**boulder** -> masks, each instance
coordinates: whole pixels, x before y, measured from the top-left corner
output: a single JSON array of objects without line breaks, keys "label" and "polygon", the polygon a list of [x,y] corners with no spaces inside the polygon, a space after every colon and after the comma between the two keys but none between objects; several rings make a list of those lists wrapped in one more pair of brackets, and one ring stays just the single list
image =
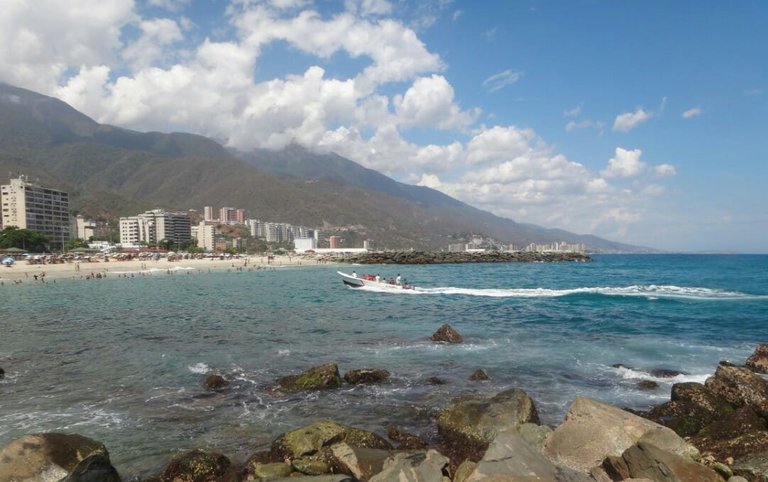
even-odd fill
[{"label": "boulder", "polygon": [[336,423],[327,420],[314,423],[294,431],[284,433],[272,443],[269,455],[271,461],[289,461],[297,471],[308,474],[329,473],[334,466],[335,460],[331,447],[335,444],[343,442],[352,447],[392,450],[392,446],[389,442],[374,433]]},{"label": "boulder", "polygon": [[384,463],[392,453],[388,450],[353,447],[345,443],[339,443],[331,446],[331,451],[335,459],[334,467],[340,472],[352,475],[357,481],[366,482],[375,474],[379,473],[383,469]]},{"label": "boulder", "polygon": [[688,375],[688,373],[683,371],[673,369],[661,368],[654,368],[648,372],[653,376],[659,378],[673,378],[680,375]]},{"label": "boulder", "polygon": [[457,400],[438,415],[437,426],[444,451],[456,465],[466,459],[479,461],[489,444],[498,433],[509,428],[516,428],[526,423],[539,423],[539,418],[533,401],[522,389],[512,389],[493,395],[481,395]]},{"label": "boulder", "polygon": [[211,453],[198,449],[186,453],[174,458],[166,467],[161,476],[160,480],[164,482],[227,482],[237,480],[237,475],[231,464],[230,460],[226,456],[219,454]]},{"label": "boulder", "polygon": [[768,381],[746,368],[725,366],[719,366],[714,375],[705,380],[705,386],[715,393],[736,407],[748,405],[752,407],[757,414],[768,419]]},{"label": "boulder", "polygon": [[431,377],[427,379],[427,383],[431,385],[444,385],[448,383],[445,379],[438,377],[434,376],[436,377]]},{"label": "boulder", "polygon": [[476,369],[469,378],[470,381],[482,381],[489,380],[489,377],[485,371],[481,369]]},{"label": "boulder", "polygon": [[351,370],[344,374],[344,380],[349,384],[374,384],[386,382],[390,377],[390,372],[383,369],[366,368],[362,369]]},{"label": "boulder", "polygon": [[544,445],[543,453],[556,463],[561,464],[583,473],[589,473],[592,468],[599,465],[607,456],[621,456],[624,451],[642,439],[652,443],[665,450],[684,456],[691,457],[698,456],[698,452],[670,429],[651,421],[604,403],[583,397],[577,397],[571,406],[563,422],[553,432]]},{"label": "boulder", "polygon": [[428,444],[425,440],[418,436],[401,431],[398,427],[391,425],[387,427],[387,437],[394,442],[397,442],[397,450],[415,450],[426,449]]},{"label": "boulder", "polygon": [[5,374],[4,368],[0,367],[0,379],[4,378]]},{"label": "boulder", "polygon": [[581,474],[565,467],[558,467],[522,438],[515,429],[511,428],[501,432],[494,438],[484,455],[465,482],[479,482],[483,480],[524,481],[593,482],[592,478],[585,474]]},{"label": "boulder", "polygon": [[426,452],[407,453],[403,452],[397,453],[386,460],[382,469],[379,473],[370,478],[369,482],[444,482],[444,478],[448,475],[447,468],[449,460],[435,450],[430,450]]},{"label": "boulder", "polygon": [[437,342],[444,343],[448,343],[455,344],[463,342],[463,337],[455,330],[448,324],[444,324],[431,336],[431,340]]},{"label": "boulder", "polygon": [[645,390],[654,390],[658,388],[659,386],[657,382],[650,380],[642,380],[637,383],[637,387],[640,389]]},{"label": "boulder", "polygon": [[766,474],[768,474],[768,452],[764,453],[756,454],[741,458],[735,461],[732,466],[732,469],[735,475],[742,477],[750,481],[762,481],[766,480]]},{"label": "boulder", "polygon": [[693,461],[689,458],[665,451],[648,442],[641,441],[627,449],[622,456],[626,463],[631,477],[636,478],[646,478],[658,482],[680,482],[685,481],[708,482],[722,482],[720,475],[711,468]]},{"label": "boulder", "polygon": [[306,390],[316,390],[336,388],[341,387],[342,381],[336,363],[329,363],[324,365],[312,368],[299,374],[283,377],[278,380],[279,389],[284,392],[291,393]]},{"label": "boulder", "polygon": [[244,465],[241,474],[241,482],[268,481],[290,476],[293,470],[291,465],[283,462],[268,463],[264,463],[258,460],[248,459]]},{"label": "boulder", "polygon": [[710,423],[734,411],[733,406],[724,399],[707,388],[703,384],[692,382],[673,384],[670,401],[655,407],[642,415],[651,420],[670,428],[683,437],[696,435],[700,430]]},{"label": "boulder", "polygon": [[227,387],[230,383],[223,376],[216,374],[208,374],[205,379],[203,383],[204,388],[208,390],[217,391],[221,390]]},{"label": "boulder", "polygon": [[768,453],[768,422],[763,418],[757,415],[751,407],[744,406],[732,413],[725,415],[720,419],[710,424],[689,440],[702,452],[710,454],[718,461],[724,461],[729,457],[739,457],[751,454],[763,452]]},{"label": "boulder", "polygon": [[76,466],[70,474],[59,482],[122,482],[117,470],[112,465],[108,456],[100,453],[94,453],[83,460]]},{"label": "boulder", "polygon": [[746,366],[756,373],[768,373],[768,344],[760,344],[755,350],[752,355],[749,356],[746,361]]},{"label": "boulder", "polygon": [[102,443],[80,435],[57,433],[40,433],[26,435],[10,442],[0,449],[0,482],[33,480],[38,481],[58,481],[70,475],[82,461],[92,455],[99,454],[104,456],[108,462],[108,451]]}]

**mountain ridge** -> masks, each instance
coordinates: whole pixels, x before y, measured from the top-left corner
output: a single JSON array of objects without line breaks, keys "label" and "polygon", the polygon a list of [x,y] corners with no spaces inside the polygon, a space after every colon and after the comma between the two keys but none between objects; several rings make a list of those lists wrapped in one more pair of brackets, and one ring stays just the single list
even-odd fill
[{"label": "mountain ridge", "polygon": [[0,169],[41,178],[41,182],[69,191],[73,210],[91,216],[113,219],[156,207],[172,209],[200,209],[205,205],[243,207],[252,218],[323,228],[349,237],[354,243],[369,238],[380,248],[446,249],[449,243],[466,242],[471,235],[481,235],[505,244],[549,243],[562,241],[587,244],[592,251],[637,252],[646,249],[602,239],[505,219],[475,208],[433,189],[401,183],[336,154],[315,153],[298,146],[290,146],[281,151],[256,150],[246,153],[231,151],[212,139],[189,133],[140,132],[99,123],[60,100],[0,82]]}]

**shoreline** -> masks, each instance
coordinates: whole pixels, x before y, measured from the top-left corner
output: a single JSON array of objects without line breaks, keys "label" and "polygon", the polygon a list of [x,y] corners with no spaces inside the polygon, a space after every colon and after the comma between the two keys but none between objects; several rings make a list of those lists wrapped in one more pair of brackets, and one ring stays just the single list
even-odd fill
[{"label": "shoreline", "polygon": [[27,260],[18,261],[10,267],[0,267],[0,283],[22,284],[27,282],[31,283],[62,279],[86,279],[121,276],[127,274],[139,274],[150,275],[158,273],[175,272],[183,270],[212,271],[252,269],[265,269],[291,267],[313,266],[321,264],[320,260],[298,256],[289,256],[259,256],[223,258],[209,258],[170,260],[166,259],[152,260],[133,259],[129,260],[91,261],[70,262],[47,264],[30,264]]}]

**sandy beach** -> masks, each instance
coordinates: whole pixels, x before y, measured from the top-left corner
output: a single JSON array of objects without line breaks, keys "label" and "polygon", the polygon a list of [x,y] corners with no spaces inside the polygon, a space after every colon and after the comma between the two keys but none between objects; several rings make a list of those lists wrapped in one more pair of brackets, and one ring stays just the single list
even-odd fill
[{"label": "sandy beach", "polygon": [[49,281],[57,279],[87,279],[119,276],[156,275],[185,272],[192,272],[261,269],[275,269],[285,267],[314,266],[321,262],[313,258],[298,256],[273,256],[269,258],[265,255],[255,255],[250,257],[222,258],[184,259],[170,261],[164,258],[157,260],[134,259],[124,260],[75,261],[62,263],[32,264],[24,260],[18,261],[11,266],[0,267],[0,283],[16,283]]}]

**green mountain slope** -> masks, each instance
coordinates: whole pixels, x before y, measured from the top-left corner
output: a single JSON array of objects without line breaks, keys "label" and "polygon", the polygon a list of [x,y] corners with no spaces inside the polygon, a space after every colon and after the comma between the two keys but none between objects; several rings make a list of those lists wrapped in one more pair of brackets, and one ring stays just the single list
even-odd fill
[{"label": "green mountain slope", "polygon": [[59,100],[5,84],[0,83],[0,176],[25,174],[41,183],[70,192],[72,209],[87,215],[111,220],[155,207],[201,210],[203,206],[232,206],[246,209],[248,217],[323,228],[327,232],[341,231],[352,240],[372,239],[381,248],[443,249],[449,243],[465,240],[473,234],[491,237],[500,242],[520,244],[560,241],[583,242],[594,249],[608,251],[635,251],[633,247],[600,239],[511,221],[474,208],[432,189],[402,184],[335,154],[316,154],[295,146],[276,152],[231,153],[210,138],[184,133],[143,133],[97,123]]}]

